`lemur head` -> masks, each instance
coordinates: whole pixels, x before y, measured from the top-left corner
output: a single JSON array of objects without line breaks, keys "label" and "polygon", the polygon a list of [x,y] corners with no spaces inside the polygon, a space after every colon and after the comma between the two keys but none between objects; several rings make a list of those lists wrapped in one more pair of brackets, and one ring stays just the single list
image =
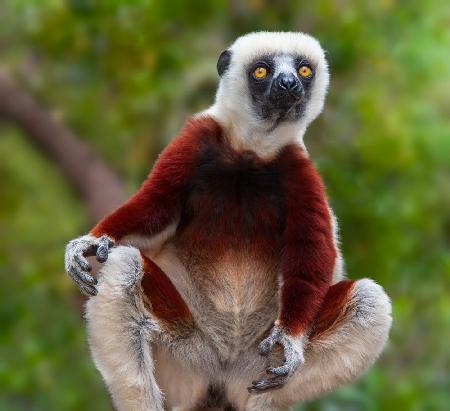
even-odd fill
[{"label": "lemur head", "polygon": [[292,32],[255,32],[238,38],[231,46],[220,55],[217,65],[220,82],[213,111],[219,119],[228,124],[232,123],[244,139],[252,140],[251,143],[262,143],[262,139],[257,136],[270,134],[270,138],[280,138],[279,144],[287,143],[284,139],[301,137],[309,124],[319,115],[322,110],[329,81],[328,67],[324,53],[318,41],[307,34]]}]

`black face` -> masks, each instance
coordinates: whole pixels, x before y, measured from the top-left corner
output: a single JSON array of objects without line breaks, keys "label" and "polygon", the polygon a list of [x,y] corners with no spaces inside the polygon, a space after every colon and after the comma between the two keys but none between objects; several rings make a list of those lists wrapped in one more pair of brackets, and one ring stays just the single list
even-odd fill
[{"label": "black face", "polygon": [[310,62],[305,58],[301,56],[277,55],[259,57],[249,65],[247,69],[248,86],[256,114],[263,120],[272,120],[274,123],[274,127],[283,121],[295,121],[301,118],[310,97],[314,76],[314,68]]}]

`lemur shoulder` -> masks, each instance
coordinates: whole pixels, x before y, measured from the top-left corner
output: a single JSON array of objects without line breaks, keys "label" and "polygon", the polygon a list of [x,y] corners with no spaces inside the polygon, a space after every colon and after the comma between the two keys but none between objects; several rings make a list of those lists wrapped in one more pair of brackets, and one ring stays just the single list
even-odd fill
[{"label": "lemur shoulder", "polygon": [[[374,361],[386,341],[390,325],[390,302],[382,288],[370,280],[351,281],[343,279],[343,265],[338,243],[336,222],[327,200],[323,182],[308,156],[303,140],[307,127],[322,111],[329,80],[328,68],[324,53],[317,40],[303,33],[279,33],[259,32],[241,37],[220,55],[217,67],[220,81],[214,106],[187,121],[180,133],[161,154],[148,178],[132,198],[97,224],[89,234],[69,242],[66,252],[66,269],[81,290],[92,297],[87,306],[88,327],[92,353],[119,410],[162,410],[166,404],[181,410],[226,407],[238,410],[285,410],[294,402],[311,398],[358,376]],[[95,255],[104,264],[97,279],[89,274],[88,255]]]}]

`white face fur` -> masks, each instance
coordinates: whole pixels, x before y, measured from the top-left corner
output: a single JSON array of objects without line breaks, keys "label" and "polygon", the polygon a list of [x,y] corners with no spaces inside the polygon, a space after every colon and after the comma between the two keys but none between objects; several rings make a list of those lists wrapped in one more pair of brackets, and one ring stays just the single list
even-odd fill
[{"label": "white face fur", "polygon": [[[274,155],[283,145],[296,141],[303,146],[303,136],[307,127],[322,111],[329,81],[328,67],[323,50],[317,40],[307,34],[294,32],[254,32],[238,38],[226,52],[222,53],[218,66],[221,77],[215,103],[206,113],[215,117],[224,128],[232,144],[237,148],[251,149],[264,157]],[[284,84],[280,87],[280,77],[288,78],[295,83],[294,90],[299,93],[294,97],[285,90]],[[254,70],[262,66],[267,70],[264,79],[256,78]],[[303,78],[298,70],[305,65],[312,70],[309,78]]]}]

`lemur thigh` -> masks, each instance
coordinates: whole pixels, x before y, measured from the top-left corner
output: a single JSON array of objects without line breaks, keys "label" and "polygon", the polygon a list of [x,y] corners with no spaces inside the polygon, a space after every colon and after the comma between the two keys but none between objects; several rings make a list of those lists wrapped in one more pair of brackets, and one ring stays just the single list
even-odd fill
[{"label": "lemur thigh", "polygon": [[143,274],[143,261],[139,251],[135,248],[122,246],[113,249],[107,261],[99,272],[98,295],[90,299],[87,304],[86,313],[90,346],[95,364],[101,373],[112,396],[116,408],[120,411],[163,411],[163,400],[153,374],[154,365],[150,344],[156,337],[159,332],[159,328],[157,324],[148,314],[144,307],[139,285]]},{"label": "lemur thigh", "polygon": [[391,324],[391,305],[388,297],[381,286],[369,279],[364,279],[357,281],[342,281],[331,287],[327,295],[311,336],[308,347],[305,352],[305,363],[288,382],[282,389],[251,397],[247,406],[247,410],[288,410],[289,406],[297,402],[312,399],[330,390],[357,379],[375,361],[386,342]]}]

